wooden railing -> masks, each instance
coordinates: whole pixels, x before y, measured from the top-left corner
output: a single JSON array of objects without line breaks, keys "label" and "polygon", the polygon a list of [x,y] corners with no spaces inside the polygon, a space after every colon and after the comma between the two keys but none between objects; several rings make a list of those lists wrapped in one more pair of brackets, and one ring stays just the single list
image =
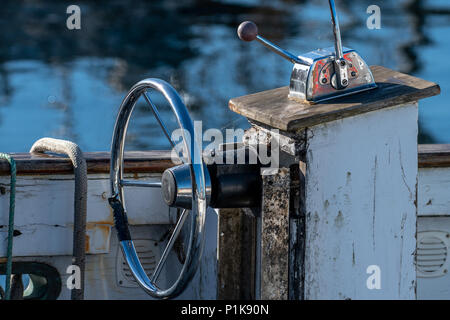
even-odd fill
[{"label": "wooden railing", "polygon": [[[24,175],[64,174],[72,174],[73,170],[71,162],[67,157],[48,154],[12,153],[17,165],[17,175]],[[134,173],[161,173],[166,169],[175,165],[170,156],[170,151],[161,151],[153,150],[151,151],[131,151],[125,153],[125,172]],[[419,168],[441,167],[450,167],[450,144],[424,144],[418,146],[418,164]],[[110,157],[109,152],[84,152],[87,163],[88,173],[109,173]],[[9,164],[5,161],[0,161],[0,175],[9,175]]]},{"label": "wooden railing", "polygon": [[[57,174],[73,174],[73,168],[70,160],[66,157],[58,155],[34,153],[11,153],[16,162],[18,175],[34,175]],[[170,155],[170,151],[158,151],[135,151],[125,152],[125,162],[124,171],[131,173],[161,173],[166,169],[175,165],[176,163],[172,162]],[[84,154],[87,164],[88,174],[103,173],[108,173],[110,165],[110,152],[85,152]],[[6,161],[0,161],[0,175],[9,175],[10,172],[9,165]]]},{"label": "wooden railing", "polygon": [[424,145],[419,145],[418,150],[418,160],[419,168],[436,167],[450,167],[450,144],[422,144]]}]

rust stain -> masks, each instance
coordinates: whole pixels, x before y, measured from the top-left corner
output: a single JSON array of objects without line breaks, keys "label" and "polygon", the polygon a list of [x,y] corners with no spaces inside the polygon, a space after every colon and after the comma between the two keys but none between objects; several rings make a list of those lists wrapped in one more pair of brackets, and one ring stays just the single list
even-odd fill
[{"label": "rust stain", "polygon": [[110,231],[111,225],[107,224],[94,224],[88,223],[87,228],[87,230],[100,230],[104,235],[108,236]]},{"label": "rust stain", "polygon": [[[90,243],[90,238],[88,234],[86,234],[86,252],[89,253],[94,253],[90,251],[91,247],[93,247],[92,249],[96,251],[105,251],[108,249],[107,246],[108,241],[112,224],[110,223],[103,224],[99,224],[96,222],[88,222],[86,226],[86,230],[89,231],[100,232],[101,241],[95,241],[95,243]],[[98,234],[96,234],[95,238],[97,238]]]},{"label": "rust stain", "polygon": [[108,205],[109,211],[109,215],[107,219],[105,220],[92,221],[87,223],[87,226],[104,225],[112,226],[114,225],[113,214],[112,208]]},{"label": "rust stain", "polygon": [[86,253],[90,252],[90,238],[88,234],[85,234],[85,251]]},{"label": "rust stain", "polygon": [[104,225],[113,226],[113,224],[114,224],[112,219],[110,220],[102,220],[90,222],[87,222],[87,227],[89,226]]},{"label": "rust stain", "polygon": [[89,230],[96,230],[109,231],[111,226],[112,226],[112,223],[106,222],[108,223],[98,222],[88,222],[86,226],[86,229]]}]

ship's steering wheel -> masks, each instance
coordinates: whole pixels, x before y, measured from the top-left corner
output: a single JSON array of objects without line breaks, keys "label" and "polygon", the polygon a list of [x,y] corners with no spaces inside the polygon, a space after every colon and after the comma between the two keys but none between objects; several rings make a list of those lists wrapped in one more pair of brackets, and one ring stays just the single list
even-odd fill
[{"label": "ship's steering wheel", "polygon": [[[114,213],[114,221],[123,255],[137,283],[151,296],[157,298],[172,298],[180,294],[185,288],[195,273],[202,254],[205,237],[205,223],[207,203],[207,197],[210,190],[210,179],[206,168],[203,163],[201,145],[195,141],[194,128],[193,123],[185,106],[175,89],[168,83],[159,79],[145,79],[134,85],[127,94],[120,107],[119,113],[116,120],[111,148],[110,178],[111,196],[109,201]],[[169,103],[181,130],[185,152],[185,164],[189,164],[192,198],[192,210],[182,210],[168,243],[162,254],[153,274],[149,277],[142,266],[133,243],[128,226],[126,210],[124,199],[124,187],[128,186],[149,187],[161,187],[161,183],[128,181],[123,179],[124,153],[125,139],[130,118],[134,107],[139,97],[143,95],[154,114],[164,133],[173,147],[175,146],[162,120],[156,107],[150,98],[147,91],[151,89],[161,92]],[[157,279],[178,236],[186,220],[190,220],[190,228],[186,255],[184,263],[176,280],[169,288],[161,288],[157,286]]]}]

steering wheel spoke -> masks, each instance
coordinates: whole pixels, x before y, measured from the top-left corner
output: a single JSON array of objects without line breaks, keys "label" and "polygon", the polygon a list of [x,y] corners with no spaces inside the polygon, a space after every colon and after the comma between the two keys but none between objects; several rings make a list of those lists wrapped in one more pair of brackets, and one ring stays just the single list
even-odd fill
[{"label": "steering wheel spoke", "polygon": [[144,92],[143,96],[149,105],[152,111],[164,134],[173,148],[175,148],[175,144],[172,140],[167,129],[167,128],[164,123],[158,110],[155,105],[154,105],[147,92]]},{"label": "steering wheel spoke", "polygon": [[151,278],[149,279],[153,282],[156,282],[165,263],[169,254],[172,249],[174,244],[180,233],[188,215],[188,211],[184,208],[172,233],[157,265]]},{"label": "steering wheel spoke", "polygon": [[125,187],[123,186],[132,187],[142,187],[157,188],[161,188],[161,182],[149,182],[133,180],[120,180],[120,186]]}]

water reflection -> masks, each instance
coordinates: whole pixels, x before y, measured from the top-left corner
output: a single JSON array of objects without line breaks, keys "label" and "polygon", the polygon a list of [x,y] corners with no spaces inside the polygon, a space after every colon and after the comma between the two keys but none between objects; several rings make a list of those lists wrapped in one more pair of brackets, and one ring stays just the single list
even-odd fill
[{"label": "water reflection", "polygon": [[[0,36],[0,151],[27,151],[35,140],[43,136],[50,136],[75,140],[84,150],[108,150],[117,109],[128,88],[138,80],[148,77],[159,77],[170,81],[181,93],[194,119],[203,120],[203,128],[221,128],[248,127],[246,120],[228,110],[227,102],[232,97],[287,85],[292,65],[258,45],[241,43],[236,37],[235,28],[243,20],[253,20],[259,25],[262,34],[292,51],[300,53],[332,45],[332,35],[327,1],[323,0],[224,0],[220,1],[196,0],[133,1],[133,6],[124,1],[76,1],[82,12],[82,31],[70,31],[65,27],[66,9],[73,1],[50,0],[32,1],[3,0],[0,15],[0,25],[4,31]],[[379,3],[382,10],[382,29],[371,31],[366,28],[366,8],[372,4],[372,0],[351,1],[337,0],[344,45],[356,48],[369,63],[382,65],[438,82],[442,88],[442,95],[422,102],[420,112],[420,142],[450,142],[450,111],[446,107],[450,92],[450,82],[442,70],[448,70],[450,64],[445,58],[450,49],[450,7],[446,0],[386,1]],[[129,134],[129,147],[135,149],[167,148],[168,144],[148,109],[141,103],[133,116]],[[170,129],[171,114],[166,107],[161,112]]]}]

